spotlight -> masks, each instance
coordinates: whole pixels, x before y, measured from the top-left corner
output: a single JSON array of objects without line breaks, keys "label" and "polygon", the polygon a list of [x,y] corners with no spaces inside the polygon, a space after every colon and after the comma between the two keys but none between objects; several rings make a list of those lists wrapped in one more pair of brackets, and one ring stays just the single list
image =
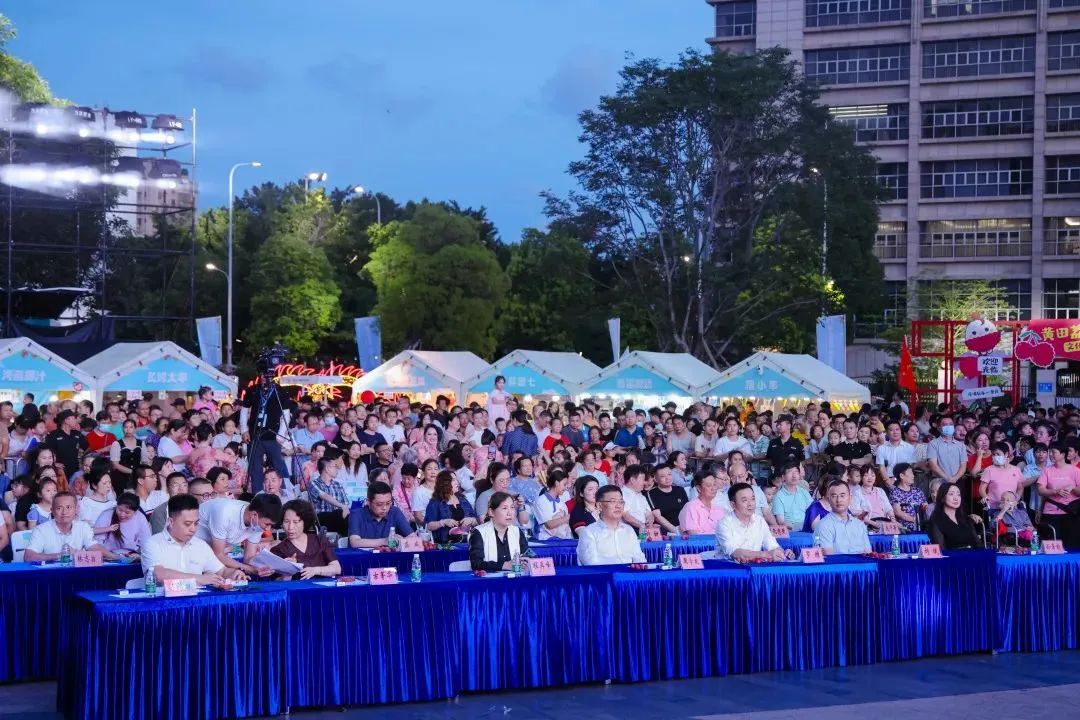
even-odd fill
[{"label": "spotlight", "polygon": [[147,126],[146,118],[138,113],[133,111],[119,111],[111,114],[113,114],[114,123],[118,128],[129,129],[145,129]]},{"label": "spotlight", "polygon": [[151,128],[156,130],[182,132],[184,128],[183,122],[174,115],[168,114],[159,114],[152,120]]},{"label": "spotlight", "polygon": [[307,174],[307,179],[312,182],[324,182],[327,178],[327,173],[315,171]]}]

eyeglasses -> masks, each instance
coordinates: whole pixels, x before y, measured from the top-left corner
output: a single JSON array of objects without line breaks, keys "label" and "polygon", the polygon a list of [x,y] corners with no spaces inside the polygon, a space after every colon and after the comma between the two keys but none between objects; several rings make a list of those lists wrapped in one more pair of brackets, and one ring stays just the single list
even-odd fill
[{"label": "eyeglasses", "polygon": [[199,499],[204,499],[204,500],[212,498],[214,492],[210,491],[211,492],[199,493],[193,493],[193,496]]},{"label": "eyeglasses", "polygon": [[625,506],[625,500],[603,500],[599,502],[602,504],[612,504],[618,506]]}]

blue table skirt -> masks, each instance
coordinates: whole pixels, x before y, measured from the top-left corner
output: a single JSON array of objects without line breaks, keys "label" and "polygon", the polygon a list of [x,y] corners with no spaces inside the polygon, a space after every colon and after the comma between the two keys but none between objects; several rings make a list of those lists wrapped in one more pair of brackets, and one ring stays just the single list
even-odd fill
[{"label": "blue table skirt", "polygon": [[72,616],[64,634],[64,667],[58,682],[58,705],[67,718],[177,720],[277,715],[285,711],[286,632],[281,630],[288,626],[287,593],[280,583],[262,583],[247,590],[230,592],[215,591],[188,598],[112,599],[107,592],[82,593],[71,600]]},{"label": "blue table skirt", "polygon": [[[358,549],[337,549],[337,554],[343,574],[364,577],[369,569],[375,567],[396,567],[401,578],[406,578],[410,575],[413,552],[375,552]],[[459,545],[449,550],[432,550],[419,553],[424,573],[448,572],[451,563],[468,559],[467,546]]]},{"label": "blue table skirt", "polygon": [[1065,555],[1045,555],[1021,557],[1002,555],[997,557],[997,566],[999,587],[996,594],[1000,601],[1000,649],[1012,652],[1044,652],[1080,647],[1080,598],[1077,591],[1080,587],[1080,553],[1070,553]]},{"label": "blue table skirt", "polygon": [[0,564],[0,683],[33,681],[57,677],[60,666],[58,650],[61,638],[61,629],[69,622],[66,598],[80,591],[122,587],[126,581],[140,575],[139,565],[108,564],[98,569],[20,564]]},{"label": "blue table skirt", "polygon": [[[791,549],[796,552],[800,549],[813,546],[813,533],[807,532],[792,532],[789,538],[778,539],[779,544],[786,549]],[[907,554],[914,554],[918,552],[920,545],[930,543],[929,537],[922,533],[913,533],[899,535],[901,552]],[[891,551],[892,535],[870,534],[870,540],[873,550],[879,552],[887,552]]]}]

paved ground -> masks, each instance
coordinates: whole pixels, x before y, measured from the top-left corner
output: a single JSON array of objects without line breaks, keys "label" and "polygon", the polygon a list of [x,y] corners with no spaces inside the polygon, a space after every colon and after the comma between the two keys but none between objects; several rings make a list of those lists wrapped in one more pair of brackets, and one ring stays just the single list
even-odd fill
[{"label": "paved ground", "polygon": [[[1080,716],[1080,651],[1045,654],[980,655],[805,672],[767,673],[695,680],[607,686],[580,686],[567,689],[490,695],[466,695],[455,701],[361,709],[297,712],[292,715],[299,720],[440,720],[452,718],[523,720],[552,720],[583,716],[589,720],[623,720],[627,718],[659,718],[669,720],[887,720],[891,718],[942,717],[952,720],[984,720],[991,718],[1034,720],[1063,720]],[[17,717],[24,720],[56,720],[54,683],[0,686],[0,717]]]}]

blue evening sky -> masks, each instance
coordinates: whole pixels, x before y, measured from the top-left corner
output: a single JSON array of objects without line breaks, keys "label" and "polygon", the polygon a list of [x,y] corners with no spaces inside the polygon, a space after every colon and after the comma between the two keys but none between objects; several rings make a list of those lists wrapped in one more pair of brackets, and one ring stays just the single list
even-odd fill
[{"label": "blue evening sky", "polygon": [[565,166],[581,155],[576,114],[613,89],[626,54],[672,60],[685,48],[705,49],[712,21],[706,0],[287,0],[189,0],[161,3],[126,0],[10,0],[3,9],[20,31],[11,53],[36,65],[57,95],[81,104],[184,116],[197,107],[199,120],[198,175],[202,207],[225,204],[227,168],[236,161],[261,160],[263,169],[238,171],[238,190],[265,179],[284,183],[314,169],[328,171],[331,185],[362,184],[404,201],[409,199],[456,200],[464,206],[485,206],[506,241],[517,240],[523,227],[543,225],[541,190],[566,191],[572,185]]}]

